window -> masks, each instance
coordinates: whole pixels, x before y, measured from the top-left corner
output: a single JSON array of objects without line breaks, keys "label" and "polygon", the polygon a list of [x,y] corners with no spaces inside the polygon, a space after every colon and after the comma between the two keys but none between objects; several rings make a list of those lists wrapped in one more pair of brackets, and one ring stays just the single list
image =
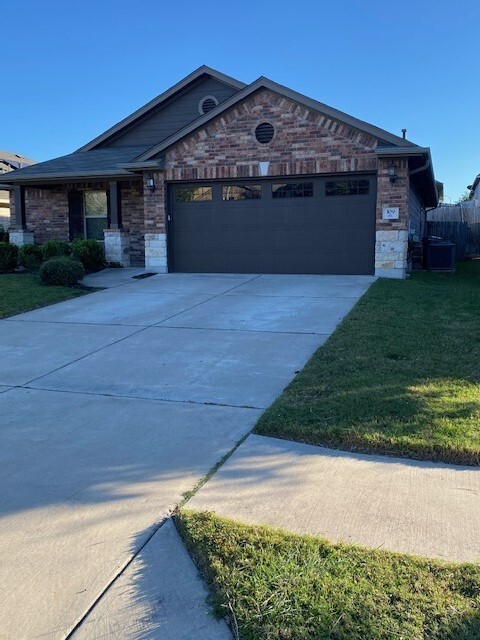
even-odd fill
[{"label": "window", "polygon": [[212,201],[212,187],[208,186],[196,186],[194,187],[176,187],[175,192],[175,202],[189,202]]},{"label": "window", "polygon": [[327,181],[325,187],[325,196],[337,196],[360,195],[365,195],[369,193],[369,188],[370,184],[369,180],[345,180],[341,181]]},{"label": "window", "polygon": [[301,183],[290,183],[272,184],[272,198],[288,198],[309,197],[313,197],[313,182],[305,182]]},{"label": "window", "polygon": [[244,185],[230,185],[222,187],[222,200],[226,201],[237,200],[261,199],[261,185],[252,185],[246,184]]},{"label": "window", "polygon": [[94,239],[103,242],[104,238],[103,230],[108,227],[107,216],[107,195],[105,191],[86,191],[84,194],[84,206],[85,228],[85,237],[89,239]]}]

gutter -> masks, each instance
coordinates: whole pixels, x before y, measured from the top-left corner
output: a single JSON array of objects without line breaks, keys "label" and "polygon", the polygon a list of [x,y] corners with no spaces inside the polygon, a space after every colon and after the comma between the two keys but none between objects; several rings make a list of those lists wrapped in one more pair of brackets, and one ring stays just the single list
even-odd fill
[{"label": "gutter", "polygon": [[101,178],[108,178],[119,177],[117,178],[134,177],[126,171],[112,170],[111,171],[95,172],[88,171],[78,172],[67,172],[55,174],[48,173],[46,174],[33,174],[26,176],[19,176],[12,178],[13,179],[4,185],[8,188],[11,188],[14,184],[31,183],[37,183],[40,181],[55,181],[69,179],[71,180],[92,178],[96,179]]}]

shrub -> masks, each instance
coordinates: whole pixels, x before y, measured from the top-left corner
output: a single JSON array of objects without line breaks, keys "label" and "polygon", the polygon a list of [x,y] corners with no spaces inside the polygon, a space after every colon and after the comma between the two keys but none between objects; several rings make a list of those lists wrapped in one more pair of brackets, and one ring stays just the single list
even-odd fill
[{"label": "shrub", "polygon": [[71,251],[69,244],[67,242],[56,240],[49,240],[42,245],[41,248],[44,260],[48,260],[53,257],[66,256],[70,255]]},{"label": "shrub", "polygon": [[37,245],[33,244],[27,244],[20,247],[18,254],[18,263],[26,269],[30,271],[37,271],[40,267],[43,260],[43,255],[41,247]]},{"label": "shrub", "polygon": [[103,269],[105,265],[104,250],[103,245],[95,240],[91,239],[83,239],[79,238],[74,240],[72,244],[72,252],[74,257],[82,263],[87,272],[94,272]]},{"label": "shrub", "polygon": [[4,272],[13,271],[17,267],[18,253],[18,248],[16,245],[6,242],[0,242],[0,272]]},{"label": "shrub", "polygon": [[9,234],[7,230],[6,231],[2,224],[1,226],[0,224],[0,242],[3,242],[8,243],[9,241]]},{"label": "shrub", "polygon": [[82,263],[67,256],[60,256],[48,260],[41,265],[39,273],[41,279],[44,284],[53,285],[72,286],[85,276],[85,270]]}]

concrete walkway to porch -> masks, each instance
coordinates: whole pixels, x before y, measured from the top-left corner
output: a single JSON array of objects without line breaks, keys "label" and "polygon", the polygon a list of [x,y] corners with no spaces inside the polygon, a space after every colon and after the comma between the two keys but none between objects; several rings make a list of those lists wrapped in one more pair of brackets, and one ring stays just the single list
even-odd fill
[{"label": "concrete walkway to porch", "polygon": [[480,562],[480,511],[478,507],[480,492],[480,469],[381,456],[350,453],[251,434],[219,470],[187,504],[187,508],[212,511],[222,516],[252,524],[266,524],[297,533],[317,535],[332,540],[457,562]]}]

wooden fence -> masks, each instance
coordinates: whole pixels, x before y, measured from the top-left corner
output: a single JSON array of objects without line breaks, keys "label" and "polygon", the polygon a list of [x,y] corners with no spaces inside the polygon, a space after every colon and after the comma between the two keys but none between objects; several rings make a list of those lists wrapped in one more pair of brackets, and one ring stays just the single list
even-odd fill
[{"label": "wooden fence", "polygon": [[443,205],[427,212],[427,235],[433,235],[442,237],[456,243],[456,255],[458,260],[464,260],[468,258],[480,257],[480,200],[476,200],[454,205]]}]

